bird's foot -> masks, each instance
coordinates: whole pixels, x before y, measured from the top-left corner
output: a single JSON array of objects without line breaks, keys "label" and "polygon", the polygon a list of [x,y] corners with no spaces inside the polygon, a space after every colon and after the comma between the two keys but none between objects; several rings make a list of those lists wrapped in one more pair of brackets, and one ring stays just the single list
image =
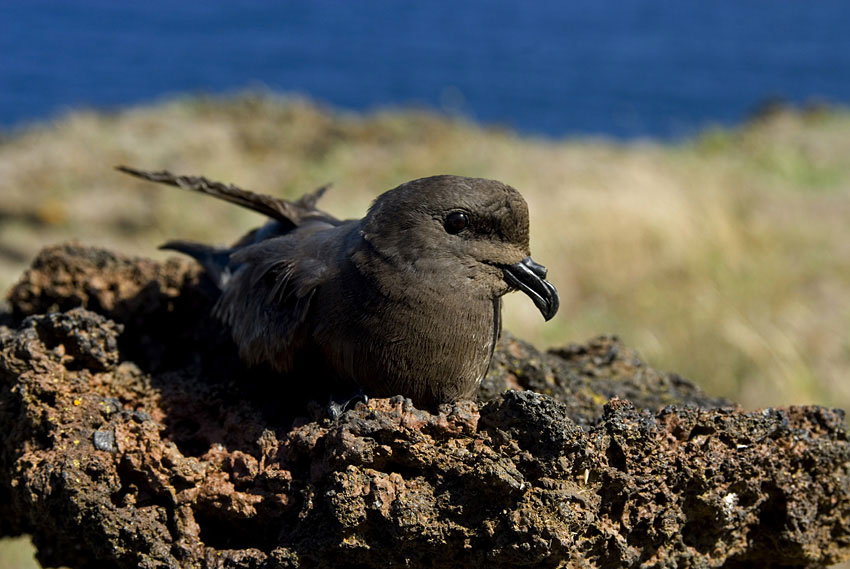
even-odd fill
[{"label": "bird's foot", "polygon": [[332,395],[329,400],[326,409],[326,411],[329,417],[334,420],[340,417],[344,411],[354,406],[358,402],[362,402],[367,405],[370,399],[371,398],[360,388],[354,395],[347,399],[342,401],[338,401]]}]

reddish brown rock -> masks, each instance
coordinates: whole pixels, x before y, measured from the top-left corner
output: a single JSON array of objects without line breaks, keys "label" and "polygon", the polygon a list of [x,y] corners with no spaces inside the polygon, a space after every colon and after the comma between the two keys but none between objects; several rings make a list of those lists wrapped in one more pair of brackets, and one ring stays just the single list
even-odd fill
[{"label": "reddish brown rock", "polygon": [[0,330],[0,428],[5,434],[0,453],[0,535],[31,533],[45,565],[145,567],[824,567],[850,554],[850,451],[842,412],[810,407],[745,412],[708,397],[682,378],[650,369],[613,338],[604,338],[545,354],[506,336],[480,395],[487,403],[461,402],[428,414],[399,397],[359,405],[334,422],[287,403],[287,388],[277,379],[241,366],[226,336],[208,316],[210,301],[193,265],[178,260],[162,264],[72,245],[45,250],[9,296],[11,310]]}]

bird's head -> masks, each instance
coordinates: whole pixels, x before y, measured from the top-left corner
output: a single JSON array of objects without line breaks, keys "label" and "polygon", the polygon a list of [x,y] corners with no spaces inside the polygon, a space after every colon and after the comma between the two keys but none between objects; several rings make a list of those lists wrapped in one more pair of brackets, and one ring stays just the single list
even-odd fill
[{"label": "bird's head", "polygon": [[408,182],[379,196],[361,222],[360,233],[365,242],[383,259],[397,270],[417,273],[428,279],[440,279],[441,284],[478,291],[494,299],[512,290],[521,290],[529,296],[548,321],[558,310],[558,295],[555,287],[545,280],[546,268],[531,260],[529,248],[529,219],[527,205],[517,190],[498,181],[449,175],[440,175]]}]

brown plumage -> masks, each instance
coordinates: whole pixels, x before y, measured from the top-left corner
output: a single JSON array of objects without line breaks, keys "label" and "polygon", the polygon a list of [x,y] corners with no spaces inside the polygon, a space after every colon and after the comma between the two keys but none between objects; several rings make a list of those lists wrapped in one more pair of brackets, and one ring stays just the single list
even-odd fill
[{"label": "brown plumage", "polygon": [[229,328],[244,360],[251,364],[267,364],[281,373],[302,372],[321,379],[326,391],[361,388],[368,396],[404,395],[424,407],[471,397],[487,370],[500,329],[501,296],[516,288],[528,294],[548,321],[558,309],[557,291],[545,280],[546,270],[529,258],[527,205],[519,193],[510,186],[491,180],[445,175],[410,181],[377,197],[364,219],[341,221],[314,207],[324,188],[293,202],[260,195],[198,177],[175,176],[167,172],[145,172],[119,166],[119,170],[147,179],[213,195],[265,214],[273,219],[226,249],[179,241],[164,245],[195,257],[222,291],[214,312]]}]

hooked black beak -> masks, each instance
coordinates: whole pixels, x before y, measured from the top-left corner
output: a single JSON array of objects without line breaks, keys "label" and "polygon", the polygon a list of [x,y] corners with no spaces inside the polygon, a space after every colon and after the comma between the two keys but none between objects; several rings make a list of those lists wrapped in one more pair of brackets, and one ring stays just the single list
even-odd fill
[{"label": "hooked black beak", "polygon": [[545,267],[533,261],[529,256],[513,265],[503,267],[504,279],[510,286],[523,292],[529,296],[547,321],[555,315],[559,307],[559,296],[554,286],[545,279],[547,272]]}]

